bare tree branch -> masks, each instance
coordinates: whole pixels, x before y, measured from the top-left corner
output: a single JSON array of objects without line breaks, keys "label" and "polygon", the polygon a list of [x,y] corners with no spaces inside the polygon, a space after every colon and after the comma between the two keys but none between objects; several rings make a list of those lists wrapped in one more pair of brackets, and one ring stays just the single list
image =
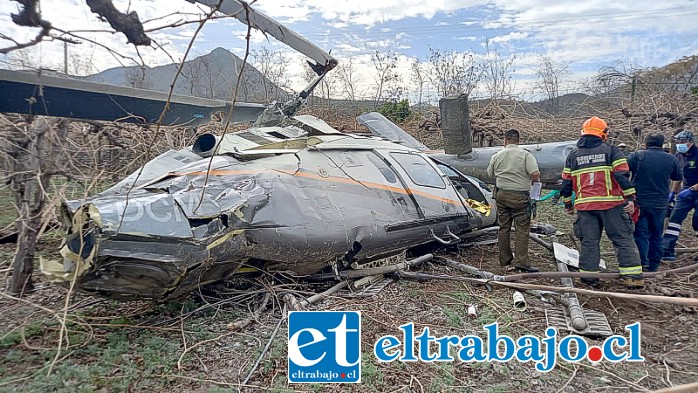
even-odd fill
[{"label": "bare tree branch", "polygon": [[51,28],[51,24],[47,21],[43,20],[38,10],[39,2],[38,0],[12,0],[21,4],[23,7],[18,14],[11,14],[11,18],[14,23],[20,26],[34,27]]},{"label": "bare tree branch", "polygon": [[12,51],[26,48],[37,44],[42,41],[46,37],[48,36],[51,29],[51,25],[49,23],[48,26],[42,28],[42,29],[33,40],[26,42],[27,43],[18,44],[14,46],[4,48],[0,48],[0,54],[6,54]]},{"label": "bare tree branch", "polygon": [[18,14],[11,14],[11,18],[14,23],[20,26],[33,27],[41,27],[40,31],[34,39],[24,43],[19,43],[15,40],[4,36],[2,37],[12,40],[16,45],[4,48],[0,48],[0,54],[6,54],[12,51],[36,45],[49,35],[52,28],[51,23],[42,19],[38,10],[39,0],[12,0],[20,3],[23,7]]},{"label": "bare tree branch", "polygon": [[116,9],[110,0],[86,0],[86,3],[92,12],[98,14],[102,19],[107,21],[115,30],[121,32],[127,37],[128,42],[138,46],[149,46],[152,40],[144,33],[144,29],[135,10],[128,14],[122,13]]}]

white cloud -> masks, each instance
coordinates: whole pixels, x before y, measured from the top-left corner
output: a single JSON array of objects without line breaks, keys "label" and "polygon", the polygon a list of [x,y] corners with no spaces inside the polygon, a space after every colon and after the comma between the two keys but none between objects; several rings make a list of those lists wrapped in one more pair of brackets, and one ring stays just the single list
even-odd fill
[{"label": "white cloud", "polygon": [[490,39],[489,40],[490,43],[507,43],[514,40],[519,40],[527,38],[529,34],[525,32],[511,32],[511,33],[501,36],[497,36]]},{"label": "white cloud", "polygon": [[[258,44],[270,41],[265,34],[260,31],[256,29],[252,29],[249,31],[250,35],[250,44]],[[248,32],[247,28],[243,27],[237,27],[236,25],[236,29],[231,32],[236,37],[241,40],[245,40],[247,36]]]},{"label": "white cloud", "polygon": [[344,29],[348,27],[349,25],[348,23],[344,22],[332,22],[327,24],[330,26],[336,29]]},{"label": "white cloud", "polygon": [[280,7],[284,6],[292,8],[297,8],[308,14],[316,13],[329,20],[339,20],[347,23],[370,26],[391,21],[401,20],[410,17],[421,17],[429,19],[438,13],[449,13],[460,9],[478,5],[487,4],[486,0],[389,0],[374,1],[362,0],[336,0],[332,1],[320,0],[262,0],[255,5],[273,17],[284,17]]},{"label": "white cloud", "polygon": [[338,53],[348,54],[357,53],[363,52],[366,49],[356,46],[352,45],[348,43],[339,43],[335,48]]}]

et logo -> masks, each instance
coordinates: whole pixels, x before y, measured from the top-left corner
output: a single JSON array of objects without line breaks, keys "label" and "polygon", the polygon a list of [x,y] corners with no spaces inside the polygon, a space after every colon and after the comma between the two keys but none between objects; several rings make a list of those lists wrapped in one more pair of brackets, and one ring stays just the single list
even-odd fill
[{"label": "et logo", "polygon": [[290,383],[359,383],[361,376],[361,328],[360,313],[356,311],[291,311],[288,318],[288,377]]}]

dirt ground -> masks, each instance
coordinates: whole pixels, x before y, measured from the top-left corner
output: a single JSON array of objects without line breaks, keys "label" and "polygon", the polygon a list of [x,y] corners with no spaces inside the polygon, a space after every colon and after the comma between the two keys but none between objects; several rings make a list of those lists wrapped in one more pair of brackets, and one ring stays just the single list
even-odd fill
[{"label": "dirt ground", "polygon": [[[494,286],[493,290],[460,282],[395,280],[376,295],[362,298],[332,297],[310,306],[309,310],[357,310],[362,312],[362,383],[357,385],[288,384],[287,380],[286,323],[282,318],[281,283],[263,279],[247,290],[232,289],[220,298],[197,295],[179,301],[156,304],[147,302],[122,303],[74,293],[66,304],[67,289],[46,281],[37,272],[37,290],[19,301],[0,291],[0,391],[82,392],[141,391],[211,392],[230,391],[389,392],[521,392],[646,391],[698,381],[698,323],[696,311],[676,306],[580,295],[583,308],[603,312],[615,333],[628,336],[623,327],[636,321],[642,324],[641,353],[647,361],[638,363],[558,363],[553,371],[541,374],[529,363],[380,363],[374,358],[372,345],[379,336],[400,333],[397,326],[414,321],[416,331],[428,325],[435,336],[475,334],[484,337],[483,325],[498,321],[502,332],[515,337],[528,334],[544,337],[546,325],[545,310],[556,307],[526,294],[528,308],[523,312],[513,309],[512,290]],[[604,291],[691,296],[698,294],[698,273],[688,273],[649,280],[645,289],[629,291],[615,281],[604,282]],[[498,265],[496,244],[438,251],[441,255],[496,273],[505,274]],[[560,207],[546,203],[539,210],[539,222],[549,222],[568,234],[571,220]],[[551,253],[533,242],[529,250],[534,264],[543,271],[556,271]],[[259,305],[265,292],[273,294],[267,308],[245,328],[231,332],[227,324],[247,320]],[[13,246],[0,246],[0,285],[5,285]],[[434,262],[415,270],[427,273],[462,274]],[[57,237],[42,240],[41,255],[56,255]],[[694,263],[692,254],[684,254],[662,270]],[[467,309],[472,303],[478,307],[478,318],[468,318]],[[293,287],[306,296],[322,287]],[[680,247],[696,246],[694,239],[682,237]],[[532,283],[558,285],[560,280],[528,280]],[[559,239],[568,246],[574,245],[569,235]],[[612,257],[605,257],[611,270],[617,267]],[[604,250],[612,249],[605,239]]]}]

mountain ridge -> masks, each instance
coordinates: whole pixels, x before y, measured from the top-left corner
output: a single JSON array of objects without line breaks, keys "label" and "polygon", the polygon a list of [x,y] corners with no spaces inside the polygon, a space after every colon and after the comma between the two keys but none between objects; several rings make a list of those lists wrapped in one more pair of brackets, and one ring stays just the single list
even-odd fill
[{"label": "mountain ridge", "polygon": [[[185,62],[175,84],[173,93],[178,94],[212,99],[231,100],[243,62],[239,57],[222,47],[218,47],[210,52]],[[179,64],[174,63],[154,67],[141,67],[135,66],[110,68],[99,73],[80,78],[89,81],[165,92],[169,92],[172,81],[176,75]],[[243,79],[240,84],[236,99],[240,101],[265,103],[274,100],[284,100],[288,98],[288,93],[277,86],[253,66],[248,63],[244,68]]]}]

